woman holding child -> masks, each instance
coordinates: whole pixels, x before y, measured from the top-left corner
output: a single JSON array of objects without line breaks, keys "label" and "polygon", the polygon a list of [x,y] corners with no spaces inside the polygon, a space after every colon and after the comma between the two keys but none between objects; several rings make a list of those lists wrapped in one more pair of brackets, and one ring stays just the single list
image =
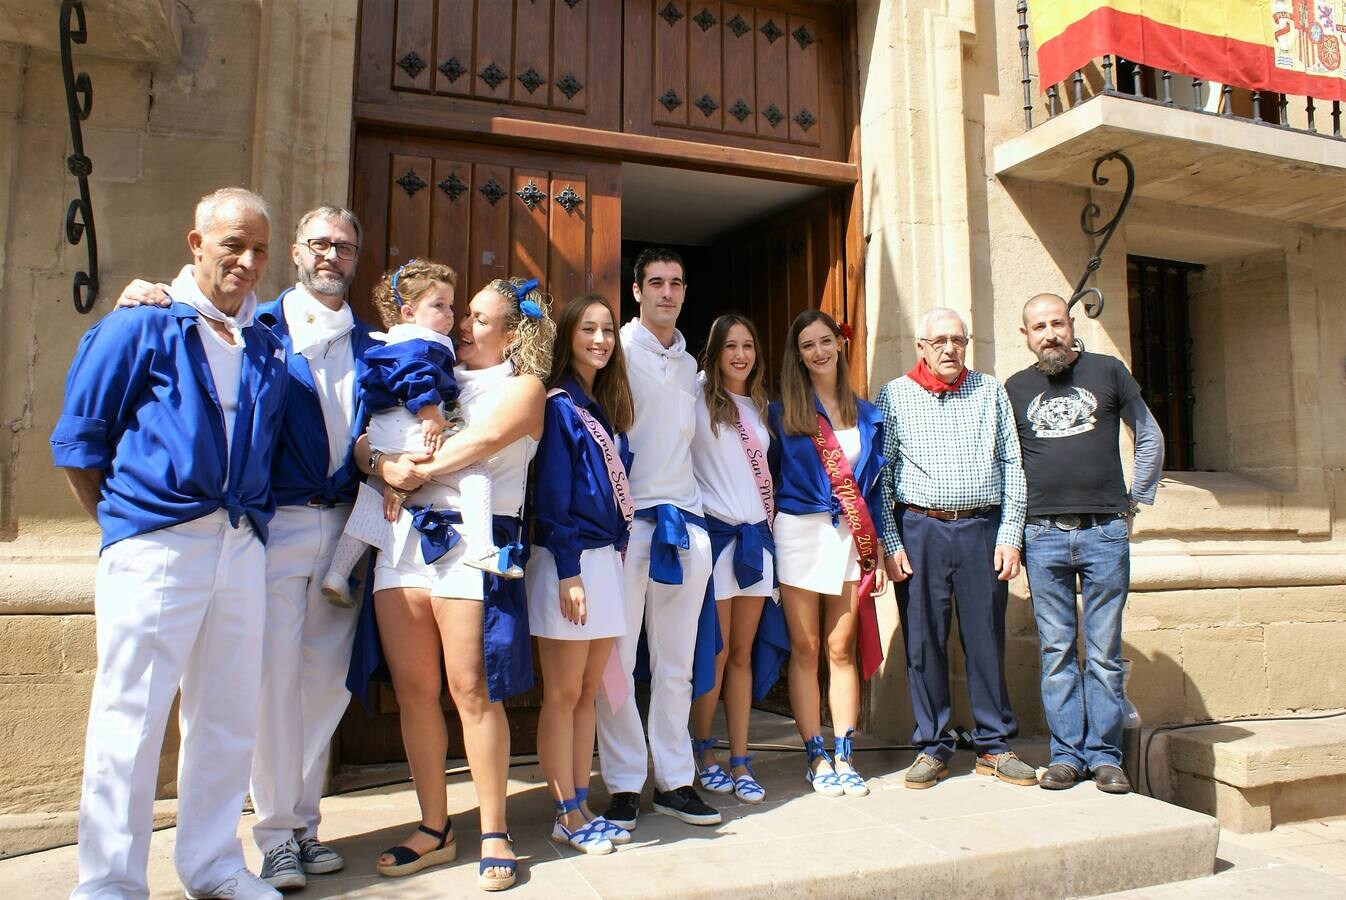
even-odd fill
[{"label": "woman holding child", "polygon": [[590,854],[606,854],[631,838],[629,832],[588,811],[587,798],[596,729],[595,697],[618,636],[625,632],[622,559],[634,510],[626,471],[631,458],[622,432],[629,428],[634,414],[614,312],[604,297],[590,295],[570,301],[559,316],[541,440],[536,457],[532,507],[534,544],[526,571],[530,631],[537,639],[545,694],[537,731],[539,760],[557,810],[551,839]]},{"label": "woman holding child", "polygon": [[[786,338],[781,379],[781,400],[770,404],[768,419],[775,440],[770,447],[778,508],[774,532],[780,564],[778,573],[791,646],[788,679],[792,710],[809,755],[806,777],[816,792],[831,796],[868,794],[868,787],[853,766],[851,743],[859,712],[859,672],[857,668],[857,635],[865,678],[872,674],[882,656],[870,593],[883,588],[882,552],[871,510],[879,510],[883,417],[873,405],[855,396],[848,381],[843,331],[828,314],[811,309],[796,316]],[[825,645],[829,667],[829,703],[834,729],[834,753],[829,757],[822,739],[818,658]]]},{"label": "woman holding child", "polygon": [[[532,676],[523,581],[507,580],[467,564],[467,549],[453,528],[462,521],[461,498],[454,487],[435,477],[477,463],[485,465],[490,478],[496,542],[508,552],[519,547],[521,512],[529,463],[543,431],[544,379],[548,371],[554,325],[547,316],[548,299],[533,281],[495,279],[473,297],[457,330],[457,398],[467,426],[444,441],[426,462],[423,455],[371,453],[365,437],[356,445],[360,466],[386,483],[401,506],[394,528],[394,546],[379,554],[374,574],[374,609],[382,646],[400,708],[403,739],[421,811],[421,826],[401,844],[380,855],[376,868],[381,874],[400,877],[456,858],[442,772],[448,741],[439,700],[442,671],[461,720],[468,760],[480,808],[482,840],[479,886],[490,891],[513,886],[517,868],[504,816],[511,735],[501,700],[530,688]],[[381,284],[386,325],[399,306],[453,293],[451,276],[407,277],[399,278],[400,303],[387,310],[391,278]]]}]

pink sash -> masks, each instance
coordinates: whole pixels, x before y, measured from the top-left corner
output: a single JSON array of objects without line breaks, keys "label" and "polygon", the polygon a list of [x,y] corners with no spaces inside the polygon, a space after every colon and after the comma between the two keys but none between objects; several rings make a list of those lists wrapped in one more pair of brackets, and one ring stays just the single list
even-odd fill
[{"label": "pink sash", "polygon": [[[581,422],[602,452],[615,503],[629,527],[634,517],[634,504],[631,496],[628,475],[611,439],[601,424],[562,389],[554,388],[547,393],[548,398],[561,394],[566,394]],[[631,693],[627,681],[627,674],[623,669],[615,641],[601,676],[601,689],[613,713],[617,712],[629,698]]]},{"label": "pink sash", "polygon": [[825,416],[818,414],[818,429],[812,439],[833,491],[840,503],[843,517],[853,536],[863,575],[858,587],[859,657],[863,677],[868,680],[878,668],[884,657],[877,624],[876,606],[872,596],[878,565],[878,537],[876,528],[843,450]]},{"label": "pink sash", "polygon": [[[586,410],[570,398],[574,409],[587,431],[598,446],[603,456],[609,479],[614,501],[629,526],[634,517],[634,503],[632,499],[628,475],[612,440],[599,422]],[[548,398],[561,394],[568,394],[563,389],[555,388],[547,393]]]},{"label": "pink sash", "polygon": [[774,487],[772,479],[767,463],[767,456],[755,429],[744,425],[741,412],[735,403],[737,415],[735,422],[744,453],[753,475],[766,516],[768,526],[773,525],[775,516]]}]

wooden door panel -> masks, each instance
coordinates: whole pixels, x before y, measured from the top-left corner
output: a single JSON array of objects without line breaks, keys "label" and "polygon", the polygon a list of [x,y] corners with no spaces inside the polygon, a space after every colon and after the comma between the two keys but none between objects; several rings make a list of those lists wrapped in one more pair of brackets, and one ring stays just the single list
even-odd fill
[{"label": "wooden door panel", "polygon": [[819,6],[788,0],[770,0],[765,4],[723,3],[706,0],[625,0],[625,26],[623,131],[839,160],[846,160],[845,124],[847,120],[844,85],[849,68],[845,57],[845,12],[840,6]]},{"label": "wooden door panel", "polygon": [[482,131],[484,119],[497,115],[619,131],[621,0],[363,0],[361,5],[356,100],[444,113],[467,131]]},{"label": "wooden door panel", "polygon": [[361,315],[374,316],[367,298],[381,273],[412,258],[428,256],[455,268],[460,278],[456,301],[460,311],[475,291],[492,279],[510,276],[537,277],[559,302],[595,290],[614,299],[620,261],[620,166],[615,163],[434,139],[371,134],[357,138],[355,206],[366,226],[365,244],[351,298]]}]

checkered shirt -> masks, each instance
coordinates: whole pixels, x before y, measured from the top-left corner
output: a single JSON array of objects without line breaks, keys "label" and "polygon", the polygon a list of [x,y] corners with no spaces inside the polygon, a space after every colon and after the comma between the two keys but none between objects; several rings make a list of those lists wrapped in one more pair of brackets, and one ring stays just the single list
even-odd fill
[{"label": "checkered shirt", "polygon": [[963,510],[999,504],[1002,508],[996,543],[1021,548],[1026,509],[1026,485],[1014,415],[1005,388],[993,377],[971,370],[958,390],[936,396],[904,375],[883,386],[875,403],[885,419],[883,453],[887,462],[882,472],[882,528],[885,553],[892,554],[902,549],[894,508],[896,502],[938,510]]}]

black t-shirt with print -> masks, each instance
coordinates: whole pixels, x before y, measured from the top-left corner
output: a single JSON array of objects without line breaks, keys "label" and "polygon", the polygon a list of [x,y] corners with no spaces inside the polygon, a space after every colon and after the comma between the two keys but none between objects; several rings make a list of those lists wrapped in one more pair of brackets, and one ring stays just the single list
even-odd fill
[{"label": "black t-shirt with print", "polygon": [[1004,383],[1016,417],[1027,483],[1027,513],[1031,515],[1124,512],[1130,509],[1119,449],[1119,426],[1123,409],[1141,393],[1138,385],[1122,363],[1114,357],[1086,352],[1058,375],[1046,376],[1033,365],[1013,375]]}]

